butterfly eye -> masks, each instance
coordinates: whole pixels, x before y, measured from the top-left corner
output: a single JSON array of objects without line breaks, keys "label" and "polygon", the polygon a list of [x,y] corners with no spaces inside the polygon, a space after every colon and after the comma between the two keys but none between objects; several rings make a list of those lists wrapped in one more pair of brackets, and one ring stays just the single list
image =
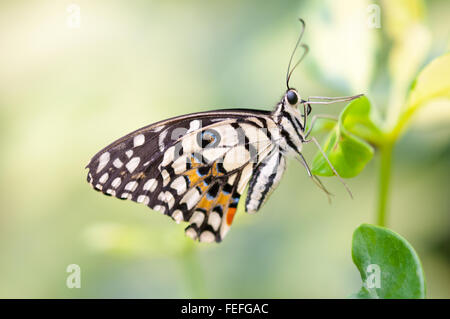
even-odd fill
[{"label": "butterfly eye", "polygon": [[290,90],[286,95],[287,100],[289,104],[294,105],[296,105],[298,101],[298,97],[296,93],[294,91]]}]

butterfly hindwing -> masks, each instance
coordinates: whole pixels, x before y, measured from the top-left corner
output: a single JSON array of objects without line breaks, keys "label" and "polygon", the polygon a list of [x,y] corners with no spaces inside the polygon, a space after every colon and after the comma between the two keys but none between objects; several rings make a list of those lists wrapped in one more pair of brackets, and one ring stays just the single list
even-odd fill
[{"label": "butterfly hindwing", "polygon": [[[207,182],[201,182],[200,185],[193,188],[185,195],[185,201],[180,205],[178,209],[188,208],[183,211],[176,211],[171,215],[175,220],[177,214],[183,214],[183,220],[188,221],[190,225],[185,230],[187,235],[192,238],[207,242],[215,241],[219,242],[224,238],[230,227],[233,220],[242,191],[238,186],[246,185],[250,177],[251,171],[243,169],[230,175],[226,175],[216,178],[209,178],[213,175],[206,177]],[[183,206],[187,201],[191,206]],[[247,164],[248,167],[253,164]]]},{"label": "butterfly hindwing", "polygon": [[269,119],[266,112],[242,110],[221,111],[198,113],[163,121],[138,130],[114,142],[94,156],[88,165],[88,180],[94,188],[108,195],[141,203],[170,216],[177,222],[186,221],[190,224],[186,229],[186,235],[201,241],[221,241],[229,229],[240,197],[249,181],[255,167],[271,153],[273,144],[265,127]]}]

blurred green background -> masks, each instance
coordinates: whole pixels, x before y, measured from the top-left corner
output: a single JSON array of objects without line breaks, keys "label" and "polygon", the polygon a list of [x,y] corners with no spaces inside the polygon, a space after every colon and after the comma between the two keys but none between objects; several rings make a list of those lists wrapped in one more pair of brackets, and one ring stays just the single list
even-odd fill
[{"label": "blurred green background", "polygon": [[[145,1],[77,0],[73,1],[4,1],[0,3],[0,297],[63,298],[183,298],[187,297],[228,298],[344,298],[361,287],[360,275],[351,260],[351,241],[353,230],[363,222],[375,223],[377,176],[377,157],[367,166],[361,175],[347,181],[356,198],[352,201],[336,178],[323,178],[326,185],[336,195],[330,206],[324,194],[310,181],[301,165],[292,159],[282,182],[260,213],[252,216],[243,213],[242,201],[231,231],[221,244],[197,244],[184,237],[184,227],[142,205],[103,196],[87,185],[85,166],[93,155],[107,144],[133,130],[156,121],[185,113],[231,107],[249,107],[270,110],[284,92],[286,66],[300,28],[297,18],[303,17],[307,25],[304,40],[310,47],[310,53],[292,76],[291,83],[303,95],[337,96],[364,93],[384,112],[403,94],[401,87],[392,92],[393,82],[388,71],[390,49],[395,45],[389,35],[402,20],[404,10],[412,12],[421,27],[419,31],[407,28],[405,35],[414,39],[407,55],[416,59],[411,75],[433,58],[449,50],[450,1],[429,1],[413,8],[414,2],[399,1],[381,7],[381,28],[368,27],[369,5],[376,2],[354,1]],[[429,297],[450,298],[450,234],[449,225],[450,111],[447,105],[427,109],[416,120],[396,148],[388,226],[406,238],[416,249],[423,263]],[[70,263],[81,266],[81,289],[68,289],[66,268]],[[344,105],[316,106],[313,112],[337,114]],[[72,3],[80,7],[80,26],[74,28],[70,21]],[[306,157],[311,160],[315,150],[313,146],[306,146]]]}]

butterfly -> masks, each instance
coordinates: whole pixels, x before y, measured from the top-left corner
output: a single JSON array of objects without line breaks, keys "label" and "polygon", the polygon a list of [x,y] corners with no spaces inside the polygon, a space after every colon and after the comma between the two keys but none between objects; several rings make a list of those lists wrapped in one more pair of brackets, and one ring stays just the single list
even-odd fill
[{"label": "butterfly", "polygon": [[[244,191],[248,187],[245,207],[246,213],[258,212],[281,180],[286,167],[286,158],[292,156],[302,162],[313,181],[326,191],[317,177],[312,174],[302,154],[302,145],[312,141],[320,148],[315,137],[309,138],[312,126],[317,118],[313,116],[307,130],[307,120],[313,104],[326,104],[354,100],[362,95],[332,98],[313,97],[303,100],[297,90],[288,85],[293,71],[308,52],[308,47],[300,43],[306,24],[300,19],[302,27],[298,40],[290,58],[286,78],[287,89],[273,111],[246,109],[220,110],[183,115],[155,123],[137,130],[117,140],[100,151],[92,158],[87,166],[89,170],[87,179],[94,189],[108,195],[141,203],[172,218],[177,223],[188,222],[185,233],[188,237],[201,242],[221,242],[231,227],[238,203]],[[291,70],[291,62],[298,47],[303,48],[303,54]],[[340,176],[328,161],[336,176]]]}]

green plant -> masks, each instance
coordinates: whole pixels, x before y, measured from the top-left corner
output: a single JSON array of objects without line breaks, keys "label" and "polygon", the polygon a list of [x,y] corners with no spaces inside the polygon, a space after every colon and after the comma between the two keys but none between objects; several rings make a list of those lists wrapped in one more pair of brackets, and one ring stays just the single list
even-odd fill
[{"label": "green plant", "polygon": [[[392,154],[394,146],[406,129],[417,111],[428,104],[432,100],[436,98],[450,97],[450,53],[435,59],[424,68],[413,82],[405,106],[400,108],[400,112],[390,112],[391,117],[382,120],[377,109],[373,107],[368,98],[364,97],[357,99],[346,106],[341,113],[335,125],[330,125],[330,119],[321,120],[315,129],[316,133],[326,129],[330,131],[323,145],[324,151],[339,174],[343,177],[349,178],[358,175],[374,155],[375,149],[379,152],[380,162],[377,225],[385,226],[388,213],[387,208],[391,171]],[[333,172],[320,152],[315,155],[312,165],[312,173],[321,176],[332,176]],[[390,118],[395,115],[395,119]]]},{"label": "green plant", "polygon": [[[365,48],[379,47],[379,51],[367,49],[363,57],[365,62],[359,64],[355,54],[355,69],[346,71],[341,65],[327,64],[327,54],[316,65],[320,70],[322,64],[327,67],[321,69],[325,79],[337,87],[350,87],[352,93],[364,93],[360,88],[367,89],[368,97],[359,98],[346,106],[339,115],[337,121],[322,119],[316,121],[312,134],[328,133],[321,146],[338,173],[345,178],[356,177],[374,156],[377,162],[378,185],[373,187],[377,190],[374,223],[385,228],[389,223],[392,172],[396,145],[415,118],[424,118],[441,117],[439,109],[427,105],[447,107],[450,94],[450,52],[429,61],[435,55],[443,50],[435,45],[441,38],[425,23],[427,3],[421,0],[405,0],[393,1],[381,0],[374,5],[379,24],[377,28],[364,32],[365,36],[358,38],[358,42],[365,41]],[[400,293],[394,288],[397,283],[391,282],[381,290],[361,291],[352,297],[371,298],[423,298],[425,294],[423,274],[418,257],[415,267],[405,254],[401,254],[404,263],[391,263],[395,260],[387,258],[399,242],[404,243],[403,252],[411,248],[409,256],[416,256],[408,242],[387,229],[363,224],[355,231],[353,246],[353,256],[364,282],[365,276],[363,266],[374,256],[370,254],[360,254],[363,244],[366,251],[375,253],[383,268],[409,289]],[[322,153],[318,152],[312,162],[312,173],[321,176],[333,176],[334,173]],[[333,20],[344,28],[350,16],[346,10],[340,11],[338,5],[328,12],[328,19],[323,19],[323,28],[327,31],[329,21]],[[415,269],[420,273],[421,288],[413,288],[412,275],[401,282],[401,275]],[[362,229],[367,236],[368,228],[375,233],[370,239],[366,236],[367,241],[362,241]],[[334,36],[333,32],[324,32],[328,41],[332,41]],[[355,78],[348,74],[355,70],[360,75],[356,84]],[[318,46],[324,42],[324,36],[314,44]],[[351,56],[354,51],[349,50],[347,54]],[[449,111],[442,110],[443,117]]]},{"label": "green plant", "polygon": [[[429,52],[431,41],[430,31],[422,24],[425,17],[425,4],[422,0],[401,1],[381,1],[383,27],[376,33],[386,45],[380,53],[379,69],[388,71],[389,89],[384,93],[387,97],[386,107],[382,109],[375,108],[368,98],[364,97],[349,103],[340,114],[337,123],[326,119],[317,121],[312,134],[328,132],[322,147],[338,173],[345,178],[357,176],[374,155],[378,157],[378,183],[376,215],[375,222],[378,226],[363,224],[354,231],[352,252],[353,260],[361,274],[363,285],[360,291],[351,297],[358,298],[425,298],[425,283],[423,271],[419,259],[410,244],[397,234],[385,228],[389,219],[389,200],[391,193],[391,180],[394,149],[397,143],[419,111],[438,98],[450,98],[450,52],[432,60],[418,73]],[[312,173],[321,176],[330,176],[335,175],[320,152],[315,157],[312,164]],[[372,276],[371,271],[380,270],[381,286],[367,287],[367,280]]]},{"label": "green plant", "polygon": [[[391,193],[391,182],[393,155],[396,144],[412,122],[413,118],[433,100],[440,98],[450,99],[450,52],[436,58],[418,72],[430,51],[431,37],[429,30],[422,24],[425,17],[425,3],[420,0],[405,1],[381,1],[383,25],[376,34],[385,44],[378,69],[388,70],[389,79],[383,76],[383,81],[388,81],[389,87],[385,92],[387,104],[383,109],[376,108],[366,96],[356,100],[346,106],[340,114],[337,123],[326,119],[317,121],[313,133],[329,132],[322,146],[326,154],[338,173],[345,178],[356,177],[374,156],[378,157],[378,177],[377,202],[375,222],[378,226],[364,224],[356,229],[353,238],[353,259],[365,284],[368,276],[366,266],[374,264],[380,265],[382,273],[381,279],[385,284],[380,288],[367,289],[364,285],[360,291],[352,296],[358,298],[425,298],[425,284],[423,272],[418,258],[412,247],[405,239],[385,228],[389,219],[389,200]],[[330,176],[334,175],[325,159],[319,151],[312,162],[312,173],[321,176]]]},{"label": "green plant", "polygon": [[426,292],[424,274],[419,258],[413,248],[404,238],[390,230],[385,228],[367,224],[363,224],[356,229],[353,235],[352,252],[352,258],[360,273],[363,283],[361,290],[350,297],[355,298],[424,298]]},{"label": "green plant", "polygon": [[[363,97],[352,102],[345,107],[334,125],[328,120],[324,120],[317,125],[316,132],[330,130],[323,145],[324,151],[335,168],[340,175],[347,178],[356,176],[372,158],[377,150],[379,154],[379,176],[377,222],[378,226],[386,226],[388,215],[388,201],[390,192],[391,166],[394,146],[406,129],[417,111],[436,98],[450,98],[450,54],[446,54],[435,59],[424,68],[412,83],[405,104],[396,106],[397,110],[389,112],[386,118],[382,121],[377,109],[373,107],[368,98]],[[384,268],[393,276],[396,272],[404,275],[395,278],[406,277],[405,287],[410,287],[399,292],[395,283],[391,282],[388,287],[380,290],[368,290],[364,288],[354,296],[367,298],[378,297],[408,298],[425,296],[425,290],[422,270],[418,258],[408,243],[398,235],[386,229],[365,225],[355,231],[353,246],[353,255],[355,263],[358,267],[364,280],[364,271],[362,267],[372,258],[380,258]],[[326,176],[335,175],[322,155],[318,153],[313,160],[312,171],[315,175]],[[397,244],[402,246],[398,253],[398,258],[405,258],[401,263],[398,259],[387,258]],[[407,275],[411,270],[418,276],[411,276]],[[367,234],[373,232],[371,236]]]}]

